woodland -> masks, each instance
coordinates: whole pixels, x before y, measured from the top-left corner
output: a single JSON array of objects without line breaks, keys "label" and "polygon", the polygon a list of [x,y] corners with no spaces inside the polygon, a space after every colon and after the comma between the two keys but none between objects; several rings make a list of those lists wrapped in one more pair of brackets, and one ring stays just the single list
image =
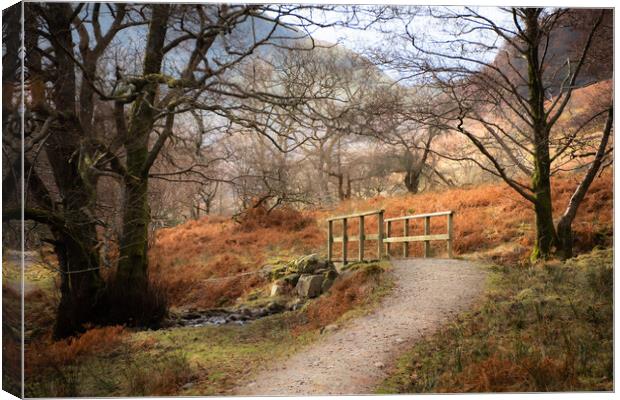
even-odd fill
[{"label": "woodland", "polygon": [[[3,10],[2,158],[3,234],[3,389],[18,394],[22,356],[25,363],[25,393],[27,397],[228,394],[267,360],[298,351],[328,330],[377,306],[395,282],[388,260],[359,264],[339,275],[320,297],[282,312],[269,291],[281,265],[298,265],[312,253],[324,259],[328,216],[385,208],[389,216],[454,210],[454,251],[457,257],[490,265],[489,287],[474,314],[459,317],[460,328],[443,328],[404,353],[379,390],[391,393],[477,391],[607,390],[613,389],[612,321],[613,85],[613,9],[431,7],[275,4],[25,3]],[[186,327],[189,315],[261,306],[271,315],[240,325]],[[566,320],[580,327],[563,337]],[[19,58],[22,11],[24,59]],[[433,256],[443,256],[443,247],[432,245]],[[410,253],[420,258],[421,247],[411,246]],[[25,313],[23,329],[19,312],[23,301]]]}]

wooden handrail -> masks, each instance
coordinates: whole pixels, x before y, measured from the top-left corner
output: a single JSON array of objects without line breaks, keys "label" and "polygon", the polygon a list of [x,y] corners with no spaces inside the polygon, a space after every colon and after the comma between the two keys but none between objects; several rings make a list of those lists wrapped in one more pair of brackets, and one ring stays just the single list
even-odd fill
[{"label": "wooden handrail", "polygon": [[[377,249],[378,259],[382,259],[385,253],[384,245],[387,249],[387,255],[389,257],[392,243],[403,243],[403,256],[408,258],[409,254],[408,242],[424,242],[424,257],[430,257],[430,241],[445,240],[447,244],[448,257],[453,258],[452,246],[453,238],[453,211],[446,211],[397,217],[384,219],[384,209],[376,210],[331,217],[326,220],[328,224],[327,251],[327,257],[329,261],[333,261],[333,243],[342,243],[342,261],[346,266],[347,262],[348,250],[347,246],[349,242],[359,242],[357,260],[364,261],[364,250],[365,242],[375,240],[377,241]],[[439,216],[447,216],[447,233],[435,234],[430,234],[430,218]],[[420,219],[424,218],[424,235],[410,236],[409,231],[409,221],[413,219]],[[377,234],[367,234],[363,231],[365,226],[364,217],[378,215]],[[359,235],[348,236],[348,220],[355,218],[359,219]],[[404,221],[403,236],[391,237],[393,223],[397,221]],[[342,221],[343,232],[341,236],[336,237],[333,233],[333,221]],[[387,234],[384,232],[387,227]]]},{"label": "wooden handrail", "polygon": [[422,218],[440,216],[454,214],[454,211],[442,211],[444,212],[439,212],[423,214],[410,215],[398,217],[389,218],[385,219],[386,222],[395,221],[406,220]]},{"label": "wooden handrail", "polygon": [[[349,242],[357,242],[359,243],[357,260],[364,261],[365,247],[365,242],[375,240],[378,242],[378,258],[381,259],[383,255],[383,241],[384,209],[376,210],[351,214],[340,216],[331,217],[327,219],[328,227],[327,250],[327,257],[329,261],[333,261],[333,244],[336,242],[342,242],[342,260],[343,264],[347,264],[348,249],[347,246]],[[377,215],[378,219],[378,233],[366,235],[364,231],[365,227],[364,218],[372,215]],[[348,220],[355,218],[359,219],[359,232],[357,236],[349,236],[347,231],[348,229]],[[342,221],[342,225],[343,229],[342,236],[335,237],[333,233],[333,227],[334,221]]]},{"label": "wooden handrail", "polygon": [[[393,243],[403,243],[403,256],[408,257],[409,253],[408,242],[424,242],[424,257],[430,257],[430,241],[445,240],[447,243],[447,251],[449,259],[453,257],[452,245],[453,239],[453,221],[454,211],[442,211],[440,212],[412,215],[390,218],[385,220],[388,227],[388,235],[383,240],[387,247],[389,257],[389,251]],[[447,232],[440,234],[430,234],[430,218],[439,216],[447,216]],[[417,236],[409,236],[409,221],[413,219],[421,219],[424,218],[424,234]],[[404,221],[403,236],[391,237],[392,224],[397,221]]]},{"label": "wooden handrail", "polygon": [[359,217],[363,217],[378,214],[383,213],[386,211],[382,209],[378,210],[376,210],[357,213],[340,216],[329,217],[326,221],[331,221],[338,220],[355,218]]}]

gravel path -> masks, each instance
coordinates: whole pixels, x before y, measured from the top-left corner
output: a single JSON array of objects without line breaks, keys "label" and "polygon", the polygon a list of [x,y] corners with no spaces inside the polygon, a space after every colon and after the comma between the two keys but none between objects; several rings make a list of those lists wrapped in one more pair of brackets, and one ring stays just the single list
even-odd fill
[{"label": "gravel path", "polygon": [[325,338],[273,366],[269,366],[245,386],[238,388],[236,395],[309,395],[342,394],[369,394],[386,375],[386,370],[398,355],[424,334],[432,331],[454,314],[468,307],[483,288],[485,272],[478,266],[468,261],[435,259],[411,259],[393,262],[396,284],[391,294],[387,296],[373,313],[351,321],[337,331],[327,334]]}]

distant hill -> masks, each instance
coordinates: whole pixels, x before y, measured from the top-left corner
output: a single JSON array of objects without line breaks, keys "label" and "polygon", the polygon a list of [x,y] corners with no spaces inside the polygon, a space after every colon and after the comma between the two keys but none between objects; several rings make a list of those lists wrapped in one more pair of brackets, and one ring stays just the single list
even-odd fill
[{"label": "distant hill", "polygon": [[[550,36],[545,58],[546,69],[544,74],[545,84],[549,89],[551,94],[557,94],[568,71],[567,60],[570,60],[570,67],[574,69],[580,56],[581,52],[594,23],[602,11],[598,9],[571,9],[560,18]],[[589,54],[577,80],[577,84],[581,86],[613,78],[613,10],[604,10],[604,18],[595,35]],[[527,83],[517,75],[527,78],[527,67],[525,59],[513,48],[506,46],[505,50],[499,52],[494,62],[520,89],[527,90]],[[541,58],[545,50],[541,49]]]}]

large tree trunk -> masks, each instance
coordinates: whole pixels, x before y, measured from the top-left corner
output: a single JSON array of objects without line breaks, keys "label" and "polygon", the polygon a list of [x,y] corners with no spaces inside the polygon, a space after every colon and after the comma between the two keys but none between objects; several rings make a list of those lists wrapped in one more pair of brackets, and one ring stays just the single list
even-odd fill
[{"label": "large tree trunk", "polygon": [[67,337],[83,331],[86,323],[97,322],[101,315],[100,298],[103,283],[99,274],[99,256],[96,250],[96,232],[92,231],[91,225],[84,225],[79,232],[72,232],[71,235],[64,233],[56,235],[55,249],[61,270],[66,272],[61,274],[61,297],[58,308],[54,329],[54,337],[58,339]]},{"label": "large tree trunk", "polygon": [[153,128],[156,111],[154,107],[157,95],[157,82],[150,80],[149,76],[160,73],[163,59],[163,49],[167,28],[170,5],[153,5],[153,14],[149,27],[144,62],[142,95],[132,103],[127,139],[125,143],[127,157],[124,184],[123,215],[123,231],[120,243],[120,255],[117,275],[109,294],[112,298],[113,317],[121,322],[141,325],[148,324],[153,320],[157,319],[157,315],[150,315],[153,311],[158,314],[162,311],[158,306],[159,300],[150,298],[151,294],[147,275],[148,265],[147,251],[148,247],[148,228],[151,218],[148,202],[149,147],[149,136]]},{"label": "large tree trunk", "polygon": [[557,237],[553,221],[553,216],[552,199],[550,177],[550,167],[551,163],[549,155],[548,144],[548,133],[544,128],[540,128],[539,132],[535,133],[538,143],[535,153],[534,167],[535,169],[532,178],[532,186],[534,194],[534,207],[536,223],[536,234],[534,246],[531,255],[532,260],[542,259],[546,258],[552,253],[553,249],[557,244]]},{"label": "large tree trunk", "polygon": [[534,153],[534,172],[531,179],[534,198],[534,209],[536,217],[536,236],[534,246],[530,257],[532,261],[548,258],[557,242],[557,238],[553,222],[553,216],[550,177],[551,162],[549,152],[549,139],[550,129],[546,120],[545,105],[545,90],[542,78],[542,71],[540,67],[539,49],[542,36],[538,19],[543,9],[528,9],[525,20],[526,32],[529,42],[528,51],[526,55],[528,66],[528,82],[529,100],[535,148]]},{"label": "large tree trunk", "polygon": [[405,175],[404,182],[405,186],[408,192],[412,194],[417,194],[419,190],[420,176],[420,171],[417,171],[412,168],[407,170]]},{"label": "large tree trunk", "polygon": [[534,205],[536,224],[536,234],[534,246],[531,255],[531,260],[543,259],[548,257],[552,253],[553,249],[557,242],[557,237],[553,222],[551,191],[548,176],[541,179],[535,176],[533,181],[536,194],[536,201]]},{"label": "large tree trunk", "polygon": [[150,210],[148,204],[148,187],[146,179],[132,179],[130,175],[125,181],[125,193],[123,207],[123,231],[120,243],[120,257],[117,278],[127,284],[129,288],[139,289],[145,284],[146,280],[147,266],[148,226],[150,222]]},{"label": "large tree trunk", "polygon": [[[61,271],[61,295],[54,334],[56,338],[66,337],[82,330],[85,323],[94,321],[97,316],[98,301],[103,282],[99,274],[100,263],[97,245],[96,222],[88,211],[93,202],[95,186],[88,174],[88,167],[81,164],[84,149],[80,147],[82,143],[82,131],[76,112],[76,88],[74,64],[66,49],[73,49],[73,42],[71,26],[72,8],[68,3],[55,5],[48,8],[47,18],[50,30],[54,37],[52,41],[57,59],[58,76],[54,84],[53,99],[57,110],[62,110],[62,117],[57,118],[56,124],[45,148],[62,201],[63,227],[52,228]],[[41,186],[42,182],[30,182],[34,186]],[[50,201],[39,196],[38,202]],[[47,203],[48,209],[54,209],[53,205]]]},{"label": "large tree trunk", "polygon": [[532,178],[532,185],[534,197],[534,207],[536,223],[536,234],[534,246],[531,255],[531,260],[543,259],[547,258],[552,253],[553,249],[557,244],[557,237],[553,221],[553,213],[550,174],[551,161],[550,161],[548,140],[549,134],[545,127],[538,127],[534,134],[537,142],[537,144],[534,154],[534,172]]}]

